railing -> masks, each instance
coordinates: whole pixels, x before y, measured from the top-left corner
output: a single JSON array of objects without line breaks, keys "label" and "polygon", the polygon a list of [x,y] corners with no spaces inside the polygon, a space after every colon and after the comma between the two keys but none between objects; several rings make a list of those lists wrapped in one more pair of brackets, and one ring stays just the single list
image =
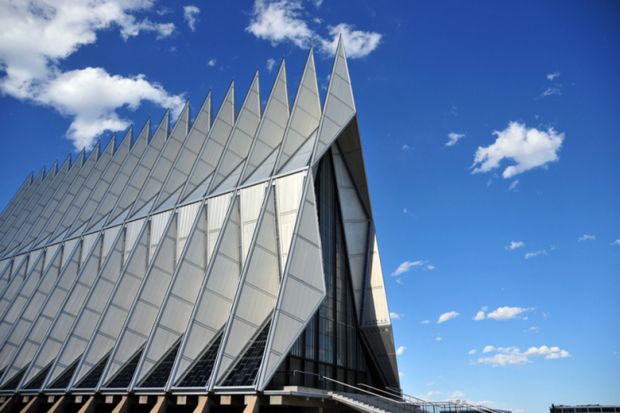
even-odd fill
[{"label": "railing", "polygon": [[465,401],[458,400],[440,401],[435,402],[426,400],[410,395],[404,393],[400,390],[395,390],[388,387],[386,390],[379,389],[364,383],[358,383],[358,385],[379,392],[392,395],[398,397],[407,402],[419,406],[420,409],[430,413],[451,412],[466,412],[489,413],[497,413],[496,410],[483,406],[469,403]]},{"label": "railing", "polygon": [[292,375],[303,374],[318,377],[319,381],[326,381],[331,382],[359,393],[362,393],[367,396],[372,396],[372,399],[367,397],[361,398],[363,400],[358,400],[374,406],[380,409],[391,411],[396,407],[400,409],[415,412],[419,412],[418,408],[407,402],[401,399],[390,398],[374,392],[336,380],[326,376],[324,376],[314,373],[298,370],[294,370]]},{"label": "railing", "polygon": [[[292,375],[299,374],[311,375],[319,378],[319,381],[328,381],[365,395],[367,397],[358,397],[367,403],[374,405],[379,408],[390,410],[390,407],[397,407],[403,410],[428,413],[463,413],[467,412],[486,413],[497,413],[496,410],[483,406],[472,404],[461,400],[451,401],[430,401],[419,398],[390,388],[382,389],[376,388],[364,383],[360,383],[356,386],[314,373],[298,370],[294,370]],[[367,396],[373,396],[370,401]]]}]

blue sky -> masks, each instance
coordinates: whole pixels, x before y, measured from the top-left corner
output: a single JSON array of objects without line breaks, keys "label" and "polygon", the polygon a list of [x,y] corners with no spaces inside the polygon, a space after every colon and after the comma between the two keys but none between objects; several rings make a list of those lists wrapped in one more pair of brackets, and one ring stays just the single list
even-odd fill
[{"label": "blue sky", "polygon": [[138,130],[150,116],[156,124],[167,107],[175,113],[186,98],[195,112],[210,89],[218,107],[231,80],[236,80],[238,107],[256,69],[260,71],[263,100],[270,90],[279,60],[286,58],[290,94],[295,90],[309,46],[315,48],[320,87],[325,94],[334,36],[341,31],[345,38],[385,276],[404,391],[432,399],[466,399],[520,412],[544,411],[552,403],[620,403],[620,138],[620,5],[614,1],[468,2],[358,2],[314,1],[240,2],[229,8],[216,1],[173,2],[138,0],[106,0],[82,2],[31,0],[28,9],[4,0],[0,1],[0,145],[0,206],[5,206],[28,173],[76,151],[134,123]]}]

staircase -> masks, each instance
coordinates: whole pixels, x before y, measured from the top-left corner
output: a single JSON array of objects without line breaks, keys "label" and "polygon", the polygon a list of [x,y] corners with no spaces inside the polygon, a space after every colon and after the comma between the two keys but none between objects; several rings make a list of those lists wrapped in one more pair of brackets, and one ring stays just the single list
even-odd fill
[{"label": "staircase", "polygon": [[357,411],[367,413],[410,413],[414,412],[421,413],[423,412],[410,404],[388,399],[383,399],[380,395],[375,396],[353,393],[331,392],[332,399]]}]

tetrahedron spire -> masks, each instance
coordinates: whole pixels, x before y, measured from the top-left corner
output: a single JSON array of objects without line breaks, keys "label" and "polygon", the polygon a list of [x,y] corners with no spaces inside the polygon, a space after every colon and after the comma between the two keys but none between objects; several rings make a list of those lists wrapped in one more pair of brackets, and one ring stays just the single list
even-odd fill
[{"label": "tetrahedron spire", "polygon": [[220,108],[207,138],[202,147],[199,155],[193,165],[192,170],[186,183],[181,195],[180,200],[186,200],[191,195],[191,199],[202,197],[208,188],[207,178],[211,176],[226,145],[227,140],[233,127],[235,119],[234,92],[234,82],[232,82],[229,88],[226,96]]},{"label": "tetrahedron spire", "polygon": [[321,115],[321,110],[317,80],[314,59],[312,49],[309,53],[289,121],[275,170],[279,171],[287,162],[300,148],[318,127]]},{"label": "tetrahedron spire", "polygon": [[320,159],[323,154],[353,117],[356,113],[347,62],[342,37],[339,39],[326,97],[324,109],[321,121],[317,146],[313,160],[313,164]]},{"label": "tetrahedron spire", "polygon": [[289,117],[289,106],[285,62],[282,60],[275,82],[273,86],[253,144],[248,157],[240,182],[243,182],[259,168],[264,169],[264,173],[252,178],[257,180],[267,178],[273,170],[275,158],[274,157],[270,165],[266,165],[262,168],[263,165],[270,156],[276,152],[282,141]]},{"label": "tetrahedron spire", "polygon": [[236,120],[235,126],[228,139],[226,147],[219,161],[209,188],[208,192],[212,191],[217,188],[228,175],[239,165],[245,160],[251,145],[260,121],[260,102],[259,75],[257,70],[243,103],[242,107]]}]

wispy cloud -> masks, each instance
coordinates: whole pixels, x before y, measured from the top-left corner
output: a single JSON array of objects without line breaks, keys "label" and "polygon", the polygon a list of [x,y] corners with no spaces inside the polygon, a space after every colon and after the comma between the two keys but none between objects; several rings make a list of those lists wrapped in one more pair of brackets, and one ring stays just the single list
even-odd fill
[{"label": "wispy cloud", "polygon": [[213,58],[209,59],[207,63],[209,67],[213,67],[217,64],[217,60],[216,58]]},{"label": "wispy cloud", "polygon": [[524,247],[525,245],[526,244],[522,241],[511,241],[509,245],[505,246],[505,249],[509,251],[513,251]]},{"label": "wispy cloud", "polygon": [[463,134],[454,132],[450,132],[448,135],[448,140],[445,144],[446,147],[450,147],[455,145],[459,141],[466,136]]},{"label": "wispy cloud", "polygon": [[610,244],[613,246],[620,246],[620,239],[617,239]]},{"label": "wispy cloud", "polygon": [[426,319],[424,320],[423,321],[422,319],[421,324],[425,325],[429,325],[431,322],[430,320]]},{"label": "wispy cloud", "polygon": [[193,5],[187,5],[183,7],[184,19],[191,31],[196,31],[196,25],[198,21],[198,15],[200,14],[200,10],[197,6]]},{"label": "wispy cloud", "polygon": [[548,360],[560,359],[570,357],[570,353],[556,346],[551,347],[543,345],[539,347],[534,346],[529,348],[525,351],[521,351],[518,347],[514,346],[508,347],[502,347],[486,346],[482,352],[487,354],[496,353],[491,355],[478,358],[477,361],[480,364],[486,364],[494,367],[498,367],[531,363],[533,358],[542,358]]},{"label": "wispy cloud", "polygon": [[540,167],[559,160],[558,153],[565,138],[564,133],[558,133],[552,128],[545,130],[530,128],[520,122],[510,122],[506,129],[492,132],[497,137],[494,143],[486,147],[478,147],[472,167],[472,173],[485,173],[500,167],[503,160],[511,160],[514,164],[506,167],[502,173],[503,178],[508,179],[529,170]]},{"label": "wispy cloud", "polygon": [[554,83],[550,86],[546,87],[544,91],[541,93],[540,98],[552,96],[562,96],[562,84],[557,81],[560,76],[560,72],[547,73],[546,78],[548,81]]},{"label": "wispy cloud", "polygon": [[408,261],[410,260],[402,262],[392,273],[391,276],[397,277],[413,269],[420,269],[426,271],[431,271],[435,269],[434,265],[427,260],[420,260]]},{"label": "wispy cloud", "polygon": [[317,47],[319,51],[332,56],[336,49],[338,39],[341,35],[348,57],[353,58],[365,57],[377,48],[382,38],[380,33],[357,30],[351,25],[347,23],[341,23],[327,27],[328,36],[324,36],[310,26],[310,22],[321,25],[323,20],[310,18],[306,20],[306,14],[301,1],[295,0],[278,0],[274,1],[262,0],[255,0],[252,17],[246,30],[258,38],[269,41],[274,46],[283,43],[290,43],[300,48],[305,49],[312,47]]},{"label": "wispy cloud", "polygon": [[266,67],[269,72],[271,72],[272,71],[274,67],[276,62],[275,59],[271,58],[268,58],[266,62]]},{"label": "wispy cloud", "polygon": [[442,313],[438,318],[436,324],[441,324],[455,318],[459,316],[459,313],[455,311],[450,311],[448,312]]},{"label": "wispy cloud", "polygon": [[477,352],[477,350],[475,349],[471,349],[468,351],[468,355],[475,355]]},{"label": "wispy cloud", "polygon": [[534,251],[528,252],[523,257],[527,260],[540,256],[544,256],[547,255],[547,250],[545,249],[542,249]]},{"label": "wispy cloud", "polygon": [[512,181],[508,188],[508,191],[512,192],[516,191],[516,189],[520,181],[518,180],[520,179],[515,179],[517,180]]},{"label": "wispy cloud", "polygon": [[410,150],[411,148],[408,144],[404,144],[401,146],[401,150],[404,152],[406,152]]},{"label": "wispy cloud", "polygon": [[582,242],[587,241],[592,241],[596,240],[596,236],[592,234],[583,234],[579,237],[578,241]]},{"label": "wispy cloud", "polygon": [[398,347],[395,352],[396,356],[402,356],[404,354],[408,347],[400,345],[402,346],[398,346]]}]

